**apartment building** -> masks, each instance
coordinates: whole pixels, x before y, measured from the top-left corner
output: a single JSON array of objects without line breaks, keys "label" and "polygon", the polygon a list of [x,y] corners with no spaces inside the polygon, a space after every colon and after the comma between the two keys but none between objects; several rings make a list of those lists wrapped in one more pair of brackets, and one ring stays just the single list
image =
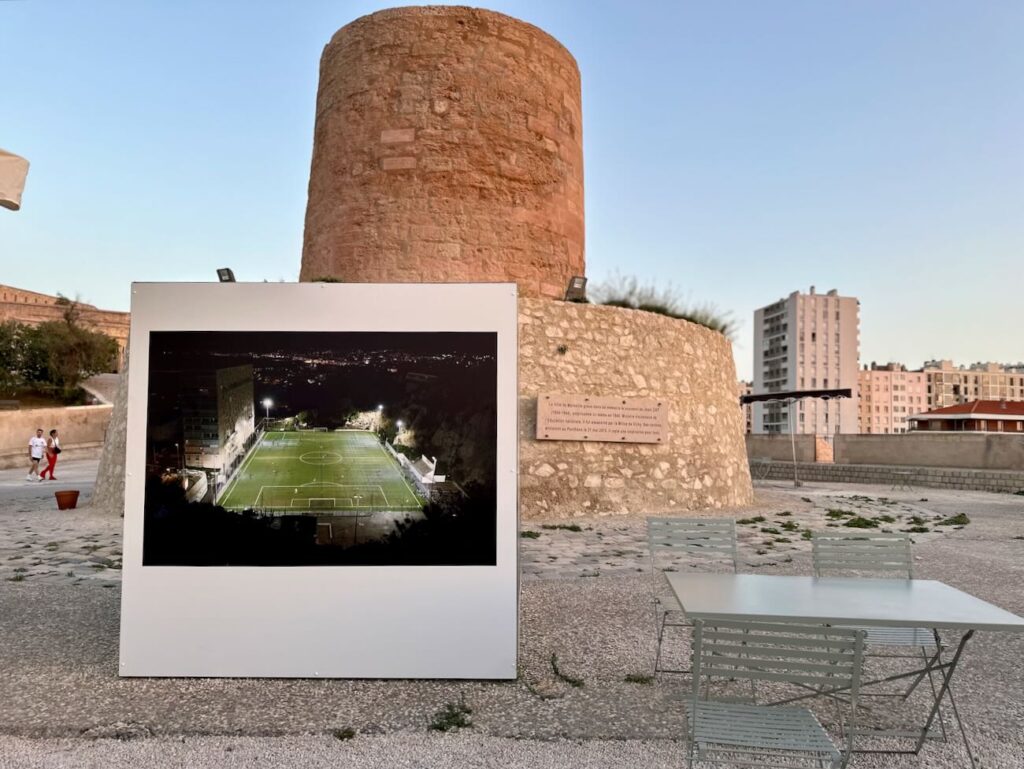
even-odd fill
[{"label": "apartment building", "polygon": [[1024,367],[1019,364],[1005,365],[994,363],[975,363],[968,366],[955,366],[951,360],[927,361],[922,368],[927,377],[929,401],[927,411],[979,400],[1002,401],[1024,401]]},{"label": "apartment building", "polygon": [[797,433],[823,435],[859,432],[859,418],[857,397],[859,370],[859,301],[852,297],[840,297],[835,289],[819,295],[812,286],[807,294],[796,292],[754,312],[754,394],[805,390],[851,388],[854,398],[837,400],[803,399],[793,404],[794,411],[791,416],[787,403],[755,403],[752,407],[752,433],[789,433],[791,420]]},{"label": "apartment building", "polygon": [[882,365],[873,363],[860,370],[858,381],[858,431],[863,434],[890,434],[907,432],[912,426],[908,418],[929,409],[928,381],[926,373],[920,370],[908,371],[902,364],[890,363]]},{"label": "apartment building", "polygon": [[[744,416],[745,435],[752,433],[752,405],[748,403],[740,405]],[[740,396],[752,394],[753,390],[753,383],[741,380],[738,383],[738,391]]]}]

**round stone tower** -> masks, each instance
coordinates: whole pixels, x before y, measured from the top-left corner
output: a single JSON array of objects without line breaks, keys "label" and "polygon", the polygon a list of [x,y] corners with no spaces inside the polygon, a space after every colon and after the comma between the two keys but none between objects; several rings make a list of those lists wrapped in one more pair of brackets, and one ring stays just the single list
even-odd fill
[{"label": "round stone tower", "polygon": [[580,77],[574,58],[558,41],[534,26],[498,13],[463,7],[413,7],[384,10],[359,19],[338,30],[322,54],[311,172],[300,280],[330,278],[347,282],[517,282],[521,296],[561,298],[572,275],[584,275],[583,172]]}]

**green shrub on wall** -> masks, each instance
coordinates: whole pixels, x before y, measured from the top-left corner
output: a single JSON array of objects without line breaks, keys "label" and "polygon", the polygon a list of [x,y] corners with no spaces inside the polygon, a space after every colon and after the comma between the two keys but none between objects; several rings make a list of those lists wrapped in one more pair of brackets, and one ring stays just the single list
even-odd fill
[{"label": "green shrub on wall", "polygon": [[714,330],[733,340],[739,325],[729,311],[721,311],[711,303],[695,305],[688,304],[670,283],[660,287],[654,284],[641,284],[635,276],[623,276],[614,272],[607,280],[592,287],[589,292],[591,301],[598,304],[650,312],[688,321]]},{"label": "green shrub on wall", "polygon": [[62,321],[50,321],[34,326],[10,321],[0,324],[0,394],[11,396],[27,391],[48,395],[63,401],[78,400],[82,380],[95,374],[116,370],[118,347],[116,340],[102,333],[85,328],[79,324],[80,312],[78,303],[63,297],[64,316]]}]

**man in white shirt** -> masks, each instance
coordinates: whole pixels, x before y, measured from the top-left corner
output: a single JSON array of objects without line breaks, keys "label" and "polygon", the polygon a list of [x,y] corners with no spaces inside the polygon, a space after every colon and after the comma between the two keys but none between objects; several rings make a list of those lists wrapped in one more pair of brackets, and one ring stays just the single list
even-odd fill
[{"label": "man in white shirt", "polygon": [[44,432],[42,428],[38,428],[34,436],[29,441],[30,460],[31,460],[30,470],[26,480],[31,481],[40,481],[43,479],[39,475],[39,464],[45,454],[47,442],[43,436]]}]

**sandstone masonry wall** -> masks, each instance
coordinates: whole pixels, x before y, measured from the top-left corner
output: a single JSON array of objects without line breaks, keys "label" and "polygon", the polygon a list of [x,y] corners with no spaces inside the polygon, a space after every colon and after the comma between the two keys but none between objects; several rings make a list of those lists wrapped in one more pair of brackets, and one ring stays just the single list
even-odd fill
[{"label": "sandstone masonry wall", "polygon": [[580,79],[576,61],[562,45],[538,28],[502,14],[463,7],[413,7],[384,10],[358,19],[337,32],[322,55],[301,274],[303,282],[326,276],[347,282],[517,282],[520,295],[562,297],[570,276],[584,274],[583,170]]},{"label": "sandstone masonry wall", "polygon": [[[691,323],[641,311],[523,298],[519,301],[520,405],[520,508],[523,519],[625,514],[650,515],[751,504],[753,496],[743,437],[743,414],[736,401],[734,365],[730,342],[720,334]],[[535,440],[537,395],[550,392],[659,398],[670,402],[668,445]]]},{"label": "sandstone masonry wall", "polygon": [[[0,284],[0,322],[13,321],[30,325],[37,325],[49,321],[62,321],[64,314],[64,308],[59,302],[59,297],[39,293]],[[126,348],[130,322],[129,313],[124,312],[101,310],[91,305],[79,303],[80,319],[83,326],[108,335],[117,341],[122,357]]]},{"label": "sandstone masonry wall", "polygon": [[0,412],[0,468],[28,467],[28,441],[38,427],[42,427],[46,436],[52,428],[58,429],[62,445],[62,453],[60,458],[64,460],[96,456],[101,448],[111,420],[112,406],[108,405],[57,407]]}]

